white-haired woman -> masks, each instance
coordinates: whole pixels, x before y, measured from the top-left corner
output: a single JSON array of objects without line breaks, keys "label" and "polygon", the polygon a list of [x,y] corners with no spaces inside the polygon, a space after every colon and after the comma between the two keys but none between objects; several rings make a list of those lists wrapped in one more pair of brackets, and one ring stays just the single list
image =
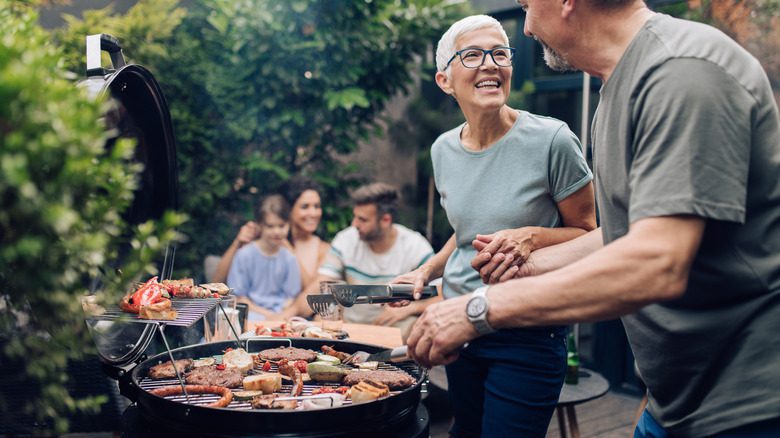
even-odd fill
[{"label": "white-haired woman", "polygon": [[[562,121],[510,108],[506,104],[511,88],[513,50],[500,23],[487,15],[475,15],[455,22],[439,41],[436,57],[437,65],[436,82],[443,91],[455,98],[466,119],[465,123],[441,135],[431,147],[435,182],[454,234],[440,251],[419,269],[397,278],[396,282],[413,282],[419,287],[442,274],[444,299],[469,294],[488,283],[510,279],[531,251],[577,237],[595,228],[595,208],[591,173],[580,151],[580,143]],[[459,352],[457,359],[447,365],[450,398],[454,416],[452,434],[457,437],[544,436],[562,387],[566,366],[565,327],[546,327],[495,331],[480,322],[479,308],[470,320],[482,335]],[[413,330],[409,347],[431,341],[431,334]],[[432,365],[430,358],[415,354],[414,347],[410,353],[424,365]]]}]

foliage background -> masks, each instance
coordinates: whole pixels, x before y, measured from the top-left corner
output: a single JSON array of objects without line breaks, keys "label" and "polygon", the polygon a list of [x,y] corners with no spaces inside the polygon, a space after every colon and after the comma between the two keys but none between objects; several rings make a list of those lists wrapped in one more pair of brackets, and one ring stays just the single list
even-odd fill
[{"label": "foliage background", "polygon": [[[129,140],[109,141],[112,135],[100,121],[107,108],[104,102],[90,100],[75,84],[75,78],[61,68],[62,53],[50,44],[51,37],[36,25],[37,16],[28,3],[0,0],[0,208],[0,390],[0,433],[62,432],[68,429],[67,417],[77,411],[95,411],[106,397],[76,397],[65,388],[70,376],[65,370],[69,362],[94,355],[94,345],[88,334],[81,308],[81,298],[87,291],[87,280],[102,277],[105,289],[96,295],[114,302],[131,281],[156,269],[152,263],[166,243],[176,237],[173,228],[181,224],[183,217],[168,212],[158,223],[146,223],[132,230],[122,219],[122,213],[132,201],[140,166],[131,162],[135,144]],[[133,248],[124,260],[124,277],[100,271],[114,259],[121,243],[127,243],[130,238]],[[26,429],[37,421],[35,430]]]},{"label": "foliage background", "polygon": [[199,0],[188,2],[186,11],[174,0],[140,1],[124,15],[113,13],[110,8],[85,13],[82,18],[68,17],[68,26],[56,35],[69,53],[68,67],[77,72],[83,71],[82,39],[86,33],[110,33],[120,39],[130,60],[151,69],[169,101],[178,147],[181,207],[192,219],[180,230],[191,239],[177,250],[177,266],[180,275],[197,275],[204,255],[223,252],[243,221],[252,218],[252,210],[260,196],[280,190],[292,174],[307,174],[324,186],[322,237],[328,238],[350,223],[347,189],[361,183],[357,166],[342,158],[383,133],[378,117],[389,101],[398,92],[406,92],[418,68],[416,60],[426,55],[443,30],[466,10],[462,1],[436,0],[394,1],[301,0],[285,1],[247,0]]}]

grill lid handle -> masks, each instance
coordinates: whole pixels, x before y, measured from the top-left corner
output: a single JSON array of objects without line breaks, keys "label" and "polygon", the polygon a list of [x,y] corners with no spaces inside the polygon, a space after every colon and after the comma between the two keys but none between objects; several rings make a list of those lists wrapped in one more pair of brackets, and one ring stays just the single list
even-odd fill
[{"label": "grill lid handle", "polygon": [[[98,76],[104,76],[126,65],[121,46],[118,39],[108,34],[94,34],[86,36],[86,58],[87,69],[86,73],[87,77]],[[102,67],[101,52],[105,51],[109,53],[112,65],[112,69],[106,69]]]}]

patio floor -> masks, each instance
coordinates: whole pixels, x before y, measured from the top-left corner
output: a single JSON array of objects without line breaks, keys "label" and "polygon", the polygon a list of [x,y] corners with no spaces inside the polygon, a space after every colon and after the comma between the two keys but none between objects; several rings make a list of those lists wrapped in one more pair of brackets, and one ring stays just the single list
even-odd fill
[{"label": "patio floor", "polygon": [[[575,407],[581,438],[626,438],[633,436],[633,423],[640,401],[639,397],[628,395],[610,390],[604,397],[579,405]],[[431,385],[427,398],[423,401],[429,410],[430,418],[430,438],[447,438],[450,419],[449,407],[445,392]],[[547,433],[547,438],[556,438],[560,437],[557,420],[554,414]]]}]

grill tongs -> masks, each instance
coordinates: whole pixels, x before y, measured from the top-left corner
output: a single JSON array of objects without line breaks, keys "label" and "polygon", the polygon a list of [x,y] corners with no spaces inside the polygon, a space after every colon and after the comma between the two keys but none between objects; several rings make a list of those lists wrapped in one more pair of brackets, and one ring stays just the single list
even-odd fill
[{"label": "grill tongs", "polygon": [[[329,284],[328,289],[338,303],[346,307],[350,307],[356,304],[368,304],[387,303],[408,300],[413,300],[412,292],[415,287],[411,284],[368,285],[340,284]],[[421,295],[421,299],[431,298],[437,295],[437,289],[433,286],[424,286]]]}]

